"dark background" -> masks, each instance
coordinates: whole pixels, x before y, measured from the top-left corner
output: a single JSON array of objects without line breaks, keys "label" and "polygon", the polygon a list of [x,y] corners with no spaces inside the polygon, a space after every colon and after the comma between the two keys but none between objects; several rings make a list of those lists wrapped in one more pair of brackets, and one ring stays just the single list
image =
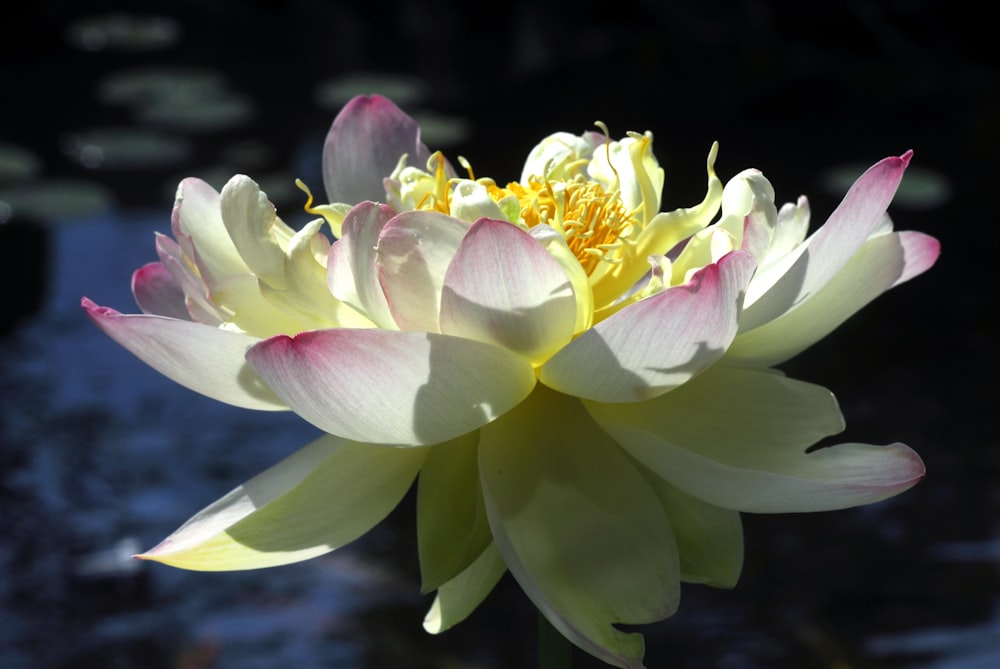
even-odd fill
[{"label": "dark background", "polygon": [[[469,621],[437,638],[419,627],[430,598],[418,595],[412,499],[359,544],[305,564],[259,572],[201,575],[130,561],[127,554],[150,546],[198,509],[316,435],[294,416],[247,413],[196,396],[157,376],[96,331],[79,311],[79,296],[131,312],[130,271],[154,258],[153,231],[167,232],[176,181],[191,174],[221,186],[232,173],[245,172],[260,181],[291,225],[307,221],[295,176],[322,192],[319,151],[330,121],[351,92],[387,92],[424,124],[427,144],[470,159],[479,174],[514,179],[529,148],[552,130],[583,131],[604,120],[616,138],[631,130],[655,132],[655,153],[667,172],[663,208],[691,205],[704,195],[704,158],[713,139],[722,144],[716,168],[724,181],[746,166],[763,169],[783,202],[807,193],[818,226],[864,166],[912,148],[916,155],[891,211],[897,228],[921,230],[942,239],[943,256],[931,272],[891,292],[782,369],[836,391],[849,424],[843,440],[909,443],[929,467],[926,481],[898,498],[864,509],[809,515],[745,516],[747,558],[742,581],[731,593],[686,586],[678,616],[645,629],[649,667],[978,669],[1000,665],[997,403],[998,311],[994,156],[1000,146],[1000,75],[989,21],[955,2],[767,2],[565,4],[333,3],[299,2],[161,2],[23,3],[4,9],[0,45],[0,291],[0,668],[531,667],[535,650],[534,613],[509,576]],[[599,666],[578,653],[576,667]]]}]

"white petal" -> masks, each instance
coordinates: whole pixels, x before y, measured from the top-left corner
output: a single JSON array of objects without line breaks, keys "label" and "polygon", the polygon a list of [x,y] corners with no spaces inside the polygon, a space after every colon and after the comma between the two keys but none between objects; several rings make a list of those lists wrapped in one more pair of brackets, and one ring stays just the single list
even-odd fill
[{"label": "white petal", "polygon": [[399,502],[410,486],[426,454],[426,449],[400,449],[346,441],[326,434],[202,510],[156,547],[140,557],[188,569],[211,571],[253,569],[296,562],[327,553],[355,540],[383,519]]},{"label": "white petal", "polygon": [[741,574],[744,552],[742,523],[738,512],[712,505],[683,491],[654,475],[650,475],[650,483],[662,502],[678,546],[680,557],[681,579],[686,582],[703,583],[714,587],[733,588]]},{"label": "white petal", "polygon": [[549,360],[540,370],[539,378],[546,385],[571,395],[607,402],[626,402],[648,399],[684,383],[720,358],[735,335],[742,294],[754,268],[753,258],[743,252],[733,252],[715,264],[705,267],[694,276],[690,283],[674,287],[629,306],[586,331]]},{"label": "white petal", "polygon": [[201,179],[187,178],[180,183],[177,190],[171,225],[174,236],[188,258],[196,262],[201,276],[209,287],[228,276],[250,272],[232,241],[222,219],[219,193]]},{"label": "white petal", "polygon": [[540,362],[570,341],[577,319],[577,304],[571,281],[559,263],[528,233],[505,221],[481,219],[469,229],[447,270],[441,304],[440,324],[442,332],[494,344],[518,353],[535,362]]},{"label": "white petal", "polygon": [[287,406],[272,392],[260,377],[245,361],[245,351],[260,340],[251,336],[189,321],[150,315],[125,315],[106,307],[100,307],[84,297],[82,305],[88,315],[106,334],[163,375],[184,386],[217,400],[239,407],[261,410],[287,410]]},{"label": "white petal", "polygon": [[447,442],[434,445],[420,473],[417,497],[417,518],[418,544],[423,592],[431,591],[457,576],[468,567],[492,541],[482,497],[477,461],[478,430]]},{"label": "white petal", "polygon": [[585,403],[589,411],[623,448],[658,475],[693,496],[728,509],[755,512],[802,512],[837,509],[876,502],[906,490],[921,479],[925,470],[919,457],[902,443],[882,447],[859,444],[843,444],[806,453],[808,448],[820,439],[843,430],[843,421],[832,393],[821,387],[789,379],[775,372],[718,366],[668,394],[643,403],[621,404]]},{"label": "white petal", "polygon": [[503,414],[529,394],[536,381],[531,365],[522,357],[492,345],[440,334],[369,329],[334,329],[299,333],[296,337],[274,337],[253,347],[246,355],[251,364],[295,412],[324,431],[360,441],[399,445],[430,445],[446,441],[477,428]]},{"label": "white petal", "polygon": [[382,328],[396,329],[379,281],[376,265],[378,240],[383,227],[395,216],[395,212],[387,206],[369,202],[364,202],[352,208],[345,217],[341,228],[343,237],[331,246],[327,269],[327,282],[331,293],[338,299],[348,304]]},{"label": "white petal", "polygon": [[665,512],[648,483],[623,452],[588,416],[579,401],[539,385],[529,399],[481,431],[479,466],[489,520],[497,546],[513,576],[552,625],[577,646],[608,663],[627,668],[642,667],[643,643],[641,636],[616,630],[615,623],[640,624],[660,620],[675,612],[679,595],[679,567],[677,551]]},{"label": "white petal", "polygon": [[376,263],[379,281],[392,316],[399,329],[439,332],[439,311],[445,273],[469,226],[456,218],[432,211],[402,212],[386,224],[378,238]]},{"label": "white petal", "polygon": [[473,562],[461,573],[440,587],[433,603],[422,624],[428,633],[437,634],[447,630],[460,622],[473,612],[492,590],[506,571],[506,566],[496,546],[491,542]]},{"label": "white petal", "polygon": [[796,251],[789,255],[795,261],[783,269],[780,278],[762,294],[751,284],[740,326],[745,332],[774,319],[805,301],[819,290],[844,267],[869,237],[879,229],[884,216],[912,154],[909,152],[900,157],[889,157],[869,168],[855,183],[824,225]]},{"label": "white petal", "polygon": [[751,361],[762,366],[777,364],[788,359],[817,342],[882,293],[929,268],[937,258],[939,247],[937,240],[915,231],[880,235],[869,239],[844,267],[817,292],[800,306],[757,328],[737,335],[725,357],[731,361]]},{"label": "white petal", "polygon": [[253,180],[243,175],[235,175],[222,189],[220,199],[221,215],[229,235],[238,251],[254,275],[276,289],[284,289],[286,284],[284,247],[278,241],[288,242],[295,233],[277,218],[274,206]]}]

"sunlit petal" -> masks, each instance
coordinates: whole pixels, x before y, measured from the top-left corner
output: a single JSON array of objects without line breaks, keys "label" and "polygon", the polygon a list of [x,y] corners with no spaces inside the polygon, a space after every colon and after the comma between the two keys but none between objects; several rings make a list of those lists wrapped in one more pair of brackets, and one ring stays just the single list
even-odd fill
[{"label": "sunlit petal", "polygon": [[434,601],[424,620],[424,629],[431,634],[437,634],[446,630],[461,622],[472,613],[493,589],[506,571],[506,566],[502,557],[494,544],[490,543],[474,561],[462,572],[439,587]]},{"label": "sunlit petal", "polygon": [[357,441],[401,445],[430,445],[449,440],[484,425],[510,409],[527,396],[536,381],[531,366],[523,357],[489,344],[439,334],[368,329],[335,329],[305,332],[294,337],[278,336],[260,343],[247,352],[247,360],[295,412],[324,431]]},{"label": "sunlit petal", "polygon": [[620,404],[585,403],[591,414],[628,452],[662,478],[681,489],[712,504],[733,510],[775,513],[829,510],[876,502],[907,489],[923,478],[924,466],[917,454],[902,444],[883,446],[844,444],[808,452],[808,448],[822,438],[843,430],[843,420],[833,396],[825,388],[789,379],[773,371],[725,367],[720,365],[672,392],[644,403]]},{"label": "sunlit petal", "polygon": [[426,455],[426,449],[400,449],[346,441],[326,434],[202,510],[157,546],[139,557],[193,570],[214,571],[253,569],[297,562],[327,553],[355,540],[379,522],[397,505],[412,483]]},{"label": "sunlit petal", "polygon": [[753,286],[748,291],[746,307],[741,320],[741,330],[747,331],[775,318],[805,301],[820,289],[849,262],[851,258],[878,228],[913,153],[907,152],[901,156],[885,158],[868,169],[853,185],[843,200],[824,225],[804,243],[804,248],[776,282],[764,293],[758,295]]},{"label": "sunlit petal", "polygon": [[623,668],[642,667],[643,643],[640,635],[619,632],[614,623],[639,624],[660,620],[672,614],[678,604],[680,572],[676,545],[661,503],[640,472],[591,419],[578,401],[539,385],[530,398],[482,430],[479,465],[487,511],[495,542],[513,576],[552,625],[579,647],[607,662]]},{"label": "sunlit petal", "polygon": [[735,252],[696,273],[689,283],[669,289],[629,306],[585,332],[554,356],[541,368],[539,378],[546,385],[571,395],[607,402],[627,402],[647,399],[663,393],[684,383],[720,358],[735,335],[743,291],[754,270],[754,259],[742,252]]},{"label": "sunlit petal", "polygon": [[124,315],[110,308],[99,306],[84,297],[81,304],[89,317],[110,337],[160,373],[180,384],[214,399],[240,407],[262,410],[284,410],[288,408],[246,363],[244,357],[246,350],[260,340],[251,336],[193,322],[152,315]]},{"label": "sunlit petal", "polygon": [[376,252],[378,278],[393,319],[401,330],[440,331],[438,318],[445,273],[469,227],[466,223],[450,216],[432,211],[412,211],[399,214],[385,225],[378,239]]},{"label": "sunlit petal", "polygon": [[372,202],[364,202],[350,209],[342,224],[342,238],[331,246],[327,270],[327,282],[331,293],[338,299],[349,305],[381,327],[395,330],[395,325],[379,282],[376,264],[378,241],[382,229],[396,214],[390,207]]},{"label": "sunlit petal", "polygon": [[752,362],[763,366],[777,364],[790,358],[823,338],[864,306],[887,290],[927,270],[936,260],[940,247],[936,239],[916,232],[903,232],[880,235],[869,239],[840,271],[802,305],[757,328],[737,335],[726,355],[728,360]]},{"label": "sunlit petal", "polygon": [[577,305],[572,284],[559,263],[531,235],[505,221],[481,219],[469,229],[447,270],[442,297],[440,323],[442,332],[494,344],[519,353],[536,362],[543,360],[567,343],[572,337],[577,318]]}]

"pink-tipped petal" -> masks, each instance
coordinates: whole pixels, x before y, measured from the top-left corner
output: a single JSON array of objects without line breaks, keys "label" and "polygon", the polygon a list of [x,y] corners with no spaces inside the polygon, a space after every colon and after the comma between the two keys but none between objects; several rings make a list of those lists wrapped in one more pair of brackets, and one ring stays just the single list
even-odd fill
[{"label": "pink-tipped petal", "polygon": [[861,175],[823,226],[805,242],[804,249],[778,279],[761,295],[757,294],[752,285],[748,292],[746,307],[741,318],[741,331],[745,332],[774,319],[808,300],[845,266],[866,241],[879,227],[912,156],[912,150],[899,157],[888,157],[878,162]]},{"label": "pink-tipped petal", "polygon": [[181,287],[167,268],[162,262],[153,262],[145,265],[133,273],[132,282],[132,291],[138,305],[144,313],[183,320],[192,320],[185,306],[185,296]]},{"label": "pink-tipped petal", "polygon": [[169,272],[184,294],[186,310],[190,320],[216,326],[226,321],[230,315],[225,313],[208,298],[208,289],[201,277],[184,255],[178,243],[168,236],[156,233],[156,246],[157,254],[165,269]]},{"label": "pink-tipped petal", "polygon": [[209,397],[239,407],[260,410],[287,410],[287,406],[274,394],[246,362],[244,356],[247,349],[260,340],[251,336],[185,320],[179,320],[156,315],[123,314],[106,307],[101,307],[84,297],[81,306],[98,327],[118,343],[165,376],[184,386]]},{"label": "pink-tipped petal", "polygon": [[890,288],[897,286],[921,274],[931,268],[936,262],[940,254],[941,248],[939,240],[926,234],[914,231],[904,231],[899,233],[899,240],[903,248],[904,264],[903,270]]},{"label": "pink-tipped petal", "polygon": [[493,345],[438,334],[367,329],[337,329],[303,332],[295,337],[279,336],[264,341],[247,351],[247,360],[295,412],[324,431],[358,441],[404,446],[437,444],[475,429],[503,414],[529,394],[536,380],[530,364],[522,357]]},{"label": "pink-tipped petal", "polygon": [[567,394],[603,402],[631,402],[649,399],[683,384],[722,357],[736,333],[743,292],[756,267],[753,258],[737,250],[698,271],[687,284],[674,287],[629,306],[585,332],[550,359],[540,370],[540,380],[547,385]]},{"label": "pink-tipped petal", "polygon": [[575,326],[577,305],[570,279],[557,260],[528,233],[505,221],[480,219],[469,229],[447,270],[441,302],[440,327],[444,333],[491,343],[518,353],[535,362],[541,362],[570,341]]},{"label": "pink-tipped petal", "polygon": [[326,138],[323,156],[324,185],[330,202],[354,203],[366,200],[385,201],[386,193],[382,181],[392,173],[402,155],[408,153],[408,164],[424,168],[431,153],[420,140],[420,126],[389,100],[379,95],[354,97],[337,115]]},{"label": "pink-tipped petal", "polygon": [[737,335],[726,355],[726,360],[751,362],[764,366],[779,364],[804,350],[827,335],[863,307],[887,290],[929,269],[939,254],[940,246],[937,240],[922,233],[907,231],[880,235],[869,239],[841,270],[800,307],[785,313],[759,327]]},{"label": "pink-tipped petal", "polygon": [[400,329],[439,332],[439,312],[446,269],[469,228],[468,224],[453,217],[435,211],[412,211],[401,213],[384,226],[377,242],[377,267],[379,280],[393,318]]}]

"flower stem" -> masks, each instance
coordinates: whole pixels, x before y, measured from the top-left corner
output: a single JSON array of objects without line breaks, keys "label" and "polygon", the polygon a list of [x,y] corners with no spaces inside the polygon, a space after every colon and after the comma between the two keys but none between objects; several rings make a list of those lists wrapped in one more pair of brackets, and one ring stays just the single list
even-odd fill
[{"label": "flower stem", "polygon": [[539,665],[539,669],[571,669],[571,643],[539,612],[538,616]]}]

